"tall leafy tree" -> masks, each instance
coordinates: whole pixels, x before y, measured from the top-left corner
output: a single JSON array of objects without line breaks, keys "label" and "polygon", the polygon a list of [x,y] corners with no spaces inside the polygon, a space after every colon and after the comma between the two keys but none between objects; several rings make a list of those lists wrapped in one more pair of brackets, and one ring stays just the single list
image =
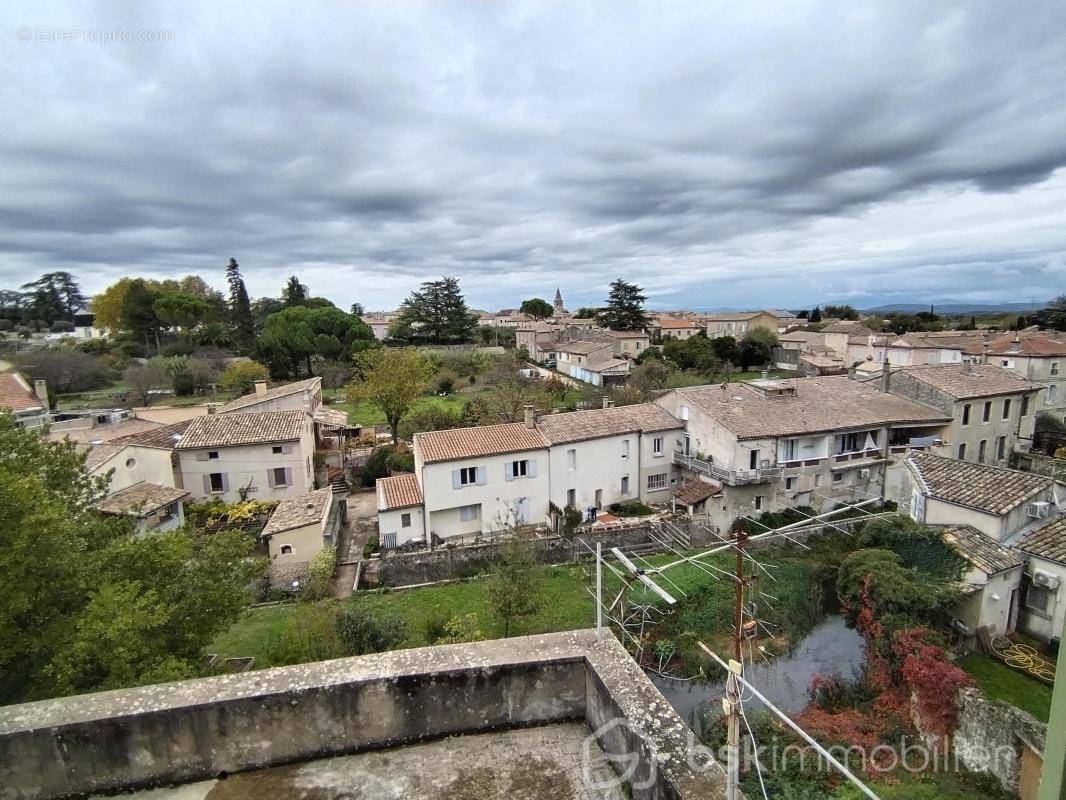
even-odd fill
[{"label": "tall leafy tree", "polygon": [[602,325],[613,330],[642,330],[648,323],[648,318],[644,310],[644,302],[646,298],[639,286],[627,282],[620,278],[610,284],[610,292],[606,306],[601,312],[599,318]]},{"label": "tall leafy tree", "polygon": [[772,359],[773,349],[778,346],[778,339],[775,333],[764,328],[754,328],[746,333],[739,342],[739,352],[742,369],[746,370],[750,365],[767,365]]},{"label": "tall leafy tree", "polygon": [[351,305],[349,314],[350,313],[354,316],[360,317],[364,316],[365,312],[363,305],[357,302]]},{"label": "tall leafy tree", "polygon": [[[533,614],[541,608],[544,602],[544,593],[543,581],[531,554],[529,544],[523,536],[515,534],[503,548],[495,569],[486,586],[489,604],[502,627],[504,637],[509,637],[514,623],[519,619]],[[506,524],[514,526],[516,521],[512,520]]]},{"label": "tall leafy tree", "polygon": [[477,316],[471,313],[459,288],[458,279],[451,277],[423,283],[420,289],[412,293],[401,305],[400,326],[411,331],[412,337],[436,343],[464,342],[472,341],[477,324]]},{"label": "tall leafy tree", "polygon": [[376,345],[372,331],[363,321],[332,306],[320,307],[294,306],[270,315],[265,321],[259,339],[260,350],[270,365],[272,373],[279,377],[291,377],[303,373],[310,375],[312,371],[312,359],[316,357],[332,362],[347,361],[352,354]]},{"label": "tall leafy tree", "polygon": [[531,298],[523,302],[520,307],[520,311],[530,317],[537,320],[544,319],[550,317],[554,314],[554,306],[541,298]]},{"label": "tall leafy tree", "polygon": [[193,328],[207,316],[209,308],[205,301],[195,296],[181,292],[172,292],[160,296],[153,304],[153,309],[160,322],[169,327],[181,326],[186,329]]},{"label": "tall leafy tree", "polygon": [[231,258],[226,268],[226,275],[229,291],[230,322],[234,330],[234,340],[240,348],[247,351],[251,348],[254,340],[254,332],[250,301],[246,287],[238,264],[235,259]]},{"label": "tall leafy tree", "polygon": [[392,432],[393,441],[398,442],[400,421],[427,389],[433,369],[428,361],[413,348],[378,348],[360,353],[353,359],[358,375],[347,387],[347,397],[351,403],[367,402],[375,406],[384,414]]},{"label": "tall leafy tree", "polygon": [[123,297],[120,315],[120,324],[123,329],[146,341],[154,336],[158,348],[159,321],[155,313],[155,301],[159,298],[159,293],[151,288],[145,280],[139,278],[132,280]]},{"label": "tall leafy tree", "polygon": [[309,295],[308,288],[301,283],[296,275],[291,275],[287,280],[282,292],[282,302],[285,307],[291,307],[301,305],[308,299]]}]

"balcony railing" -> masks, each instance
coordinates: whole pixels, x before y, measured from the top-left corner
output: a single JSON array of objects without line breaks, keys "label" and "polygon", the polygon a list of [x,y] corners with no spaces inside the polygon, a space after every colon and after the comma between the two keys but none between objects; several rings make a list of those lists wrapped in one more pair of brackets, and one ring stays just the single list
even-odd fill
[{"label": "balcony railing", "polygon": [[778,466],[763,467],[751,470],[731,470],[723,468],[706,461],[675,451],[673,455],[673,463],[692,472],[709,477],[729,485],[742,485],[766,482],[780,477],[782,473],[782,468]]}]

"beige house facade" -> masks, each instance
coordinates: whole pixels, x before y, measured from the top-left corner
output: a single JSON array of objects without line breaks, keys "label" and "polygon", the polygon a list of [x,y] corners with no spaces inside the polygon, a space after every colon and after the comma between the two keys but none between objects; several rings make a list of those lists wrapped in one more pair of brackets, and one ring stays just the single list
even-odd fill
[{"label": "beige house facade", "polygon": [[327,487],[287,498],[278,504],[260,535],[260,539],[266,544],[270,561],[271,582],[276,585],[284,585],[299,578],[306,570],[307,565],[324,549],[335,546],[342,521],[344,501],[336,498],[331,487]]}]

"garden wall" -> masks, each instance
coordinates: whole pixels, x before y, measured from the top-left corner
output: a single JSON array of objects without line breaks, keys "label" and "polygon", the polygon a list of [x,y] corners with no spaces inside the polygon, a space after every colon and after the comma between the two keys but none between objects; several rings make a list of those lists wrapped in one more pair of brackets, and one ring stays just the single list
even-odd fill
[{"label": "garden wall", "polygon": [[1046,740],[1047,726],[1031,715],[1007,703],[989,699],[978,689],[966,688],[958,693],[959,723],[953,742],[955,753],[960,762],[970,770],[993,775],[1006,791],[1018,793],[1027,749],[1038,754],[1043,752]]}]

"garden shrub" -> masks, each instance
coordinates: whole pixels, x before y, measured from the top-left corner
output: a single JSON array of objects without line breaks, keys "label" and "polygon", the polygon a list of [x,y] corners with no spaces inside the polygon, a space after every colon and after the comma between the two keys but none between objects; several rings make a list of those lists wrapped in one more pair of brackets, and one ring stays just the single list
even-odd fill
[{"label": "garden shrub", "polygon": [[408,629],[405,621],[399,617],[378,611],[372,612],[357,603],[350,603],[336,618],[336,632],[346,652],[351,655],[360,655],[397,649],[407,640]]}]

